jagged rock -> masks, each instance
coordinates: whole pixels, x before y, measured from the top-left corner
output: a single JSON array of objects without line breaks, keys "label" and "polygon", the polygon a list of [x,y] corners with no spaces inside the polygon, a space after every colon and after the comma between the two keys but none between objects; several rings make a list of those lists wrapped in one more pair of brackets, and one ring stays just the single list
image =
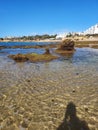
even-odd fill
[{"label": "jagged rock", "polygon": [[62,54],[66,54],[73,53],[75,51],[74,46],[75,45],[74,41],[70,39],[65,39],[67,40],[62,41],[60,45],[59,43],[58,49],[57,47],[56,52]]},{"label": "jagged rock", "polygon": [[58,48],[60,50],[65,50],[70,51],[74,50],[74,41],[70,39],[67,39],[63,41],[62,42]]}]

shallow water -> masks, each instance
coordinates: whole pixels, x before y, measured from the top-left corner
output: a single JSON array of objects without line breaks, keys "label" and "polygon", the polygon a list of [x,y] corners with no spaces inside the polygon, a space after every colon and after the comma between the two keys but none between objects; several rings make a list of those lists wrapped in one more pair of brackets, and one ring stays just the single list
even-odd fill
[{"label": "shallow water", "polygon": [[[52,42],[4,42],[0,42],[0,46],[9,46],[7,47],[16,46],[27,46],[25,45],[30,46],[41,45],[45,45],[52,44],[50,43]],[[53,42],[51,43],[54,44],[55,44],[55,42]]]},{"label": "shallow water", "polygon": [[28,49],[22,49],[18,48],[14,49],[10,49],[6,48],[7,49],[2,49],[0,52],[1,53],[5,55],[5,54],[8,55],[22,53],[20,54],[32,53],[36,53],[41,54],[45,52],[44,49],[36,49],[32,48]]},{"label": "shallow water", "polygon": [[62,56],[57,60],[49,62],[29,63],[31,62],[20,63],[16,63],[11,59],[8,58],[8,54],[26,53],[30,52],[43,53],[45,49],[4,49],[0,50],[0,105],[1,103],[0,110],[0,121],[2,130],[9,130],[13,128],[15,130],[20,130],[24,129],[25,130],[28,126],[28,130],[56,130],[62,122],[64,117],[67,105],[71,100],[76,106],[77,111],[77,115],[80,120],[85,120],[88,124],[90,130],[98,130],[98,50],[90,48],[77,48],[74,54],[70,56]]}]

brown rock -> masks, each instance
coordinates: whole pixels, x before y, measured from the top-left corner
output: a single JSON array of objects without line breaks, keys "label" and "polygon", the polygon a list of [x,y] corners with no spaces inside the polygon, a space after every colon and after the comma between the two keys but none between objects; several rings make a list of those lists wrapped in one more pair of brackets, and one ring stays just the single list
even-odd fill
[{"label": "brown rock", "polygon": [[58,48],[58,50],[65,50],[70,51],[74,50],[74,41],[69,39],[67,39],[63,41],[62,42]]},{"label": "brown rock", "polygon": [[13,59],[17,62],[24,62],[28,60],[28,59],[25,55],[21,54],[16,54],[18,55],[10,55],[9,57]]},{"label": "brown rock", "polygon": [[46,48],[45,51],[47,51],[43,54],[50,54],[50,52],[49,48]]},{"label": "brown rock", "polygon": [[55,51],[55,52],[61,54],[61,55],[71,57],[73,54],[75,50],[74,47],[74,41],[70,39],[67,39],[63,41],[62,40],[61,45],[60,43],[58,47]]},{"label": "brown rock", "polygon": [[42,62],[49,61],[59,58],[58,57],[51,54],[50,53],[48,49],[47,48],[46,53],[42,54],[30,53],[32,54],[22,54],[10,55],[8,56],[17,62],[24,62],[30,60],[28,61],[35,62],[40,62],[44,61]]}]

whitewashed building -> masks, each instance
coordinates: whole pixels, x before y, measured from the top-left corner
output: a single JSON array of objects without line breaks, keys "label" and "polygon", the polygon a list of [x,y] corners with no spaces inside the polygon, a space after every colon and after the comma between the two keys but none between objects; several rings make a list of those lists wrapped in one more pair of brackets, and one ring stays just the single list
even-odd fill
[{"label": "whitewashed building", "polygon": [[95,25],[91,27],[85,31],[84,30],[84,34],[98,34],[98,24]]},{"label": "whitewashed building", "polygon": [[67,33],[61,33],[63,34],[58,34],[56,37],[56,39],[62,39],[66,38]]}]

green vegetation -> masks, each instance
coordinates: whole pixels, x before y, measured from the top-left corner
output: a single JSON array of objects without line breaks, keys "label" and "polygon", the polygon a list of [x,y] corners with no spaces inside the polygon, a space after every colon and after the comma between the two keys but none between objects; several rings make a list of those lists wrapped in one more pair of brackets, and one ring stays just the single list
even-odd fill
[{"label": "green vegetation", "polygon": [[75,41],[75,47],[80,47],[78,48],[85,47],[98,48],[98,41]]},{"label": "green vegetation", "polygon": [[22,40],[24,41],[29,40],[40,40],[51,39],[55,39],[57,35],[55,34],[56,35],[51,35],[46,34],[42,35],[28,36],[17,37],[5,38],[3,39],[13,41],[17,40],[15,41],[20,40],[21,41]]},{"label": "green vegetation", "polygon": [[72,33],[68,33],[66,37],[72,37],[74,35]]},{"label": "green vegetation", "polygon": [[1,38],[0,39],[2,41],[5,39]]},{"label": "green vegetation", "polygon": [[98,37],[98,34],[88,34],[85,36],[92,37],[90,36],[94,37]]},{"label": "green vegetation", "polygon": [[40,62],[44,61],[45,62],[46,61],[50,61],[58,58],[58,57],[51,54],[40,54],[32,53],[30,54],[26,54],[26,57],[30,60],[28,61],[35,62]]},{"label": "green vegetation", "polygon": [[23,62],[27,61],[34,62],[44,62],[42,61],[46,62],[44,61],[50,61],[58,58],[58,57],[51,54],[49,48],[47,48],[46,47],[45,52],[46,53],[42,54],[33,53],[23,54],[9,55],[10,59],[11,58],[17,62]]}]

